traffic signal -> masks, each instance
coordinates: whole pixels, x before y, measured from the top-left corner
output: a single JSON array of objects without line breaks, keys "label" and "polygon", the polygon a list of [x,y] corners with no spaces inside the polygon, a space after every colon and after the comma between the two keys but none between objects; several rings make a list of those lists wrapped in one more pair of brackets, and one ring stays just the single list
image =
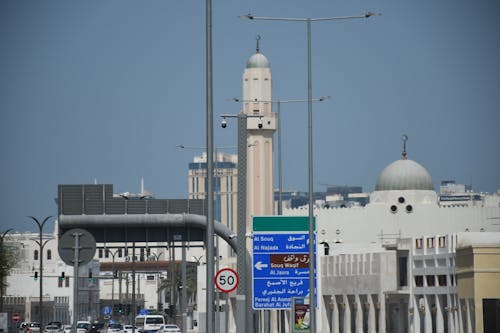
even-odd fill
[{"label": "traffic signal", "polygon": [[65,280],[65,272],[61,272],[60,280],[63,281]]},{"label": "traffic signal", "polygon": [[118,272],[119,271],[115,270],[113,272],[113,278],[115,278],[115,280],[118,276]]},{"label": "traffic signal", "polygon": [[93,271],[89,270],[88,277],[88,281],[91,282],[93,278],[92,276],[92,272]]},{"label": "traffic signal", "polygon": [[163,311],[163,303],[159,302],[161,303],[158,303],[158,311],[161,312]]},{"label": "traffic signal", "polygon": [[119,304],[118,307],[119,305],[118,310],[118,314],[122,315],[123,313],[123,304]]},{"label": "traffic signal", "polygon": [[34,273],[34,281],[37,281],[38,279],[38,273],[36,270]]},{"label": "traffic signal", "polygon": [[129,315],[131,312],[131,304],[126,304],[126,315]]}]

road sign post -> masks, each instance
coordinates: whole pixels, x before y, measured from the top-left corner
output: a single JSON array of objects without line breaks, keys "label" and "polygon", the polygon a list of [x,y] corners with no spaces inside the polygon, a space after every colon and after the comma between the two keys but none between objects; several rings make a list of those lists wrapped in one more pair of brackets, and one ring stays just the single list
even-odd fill
[{"label": "road sign post", "polygon": [[307,297],[309,293],[309,247],[308,216],[261,216],[253,218],[253,309],[291,309],[293,297]]}]

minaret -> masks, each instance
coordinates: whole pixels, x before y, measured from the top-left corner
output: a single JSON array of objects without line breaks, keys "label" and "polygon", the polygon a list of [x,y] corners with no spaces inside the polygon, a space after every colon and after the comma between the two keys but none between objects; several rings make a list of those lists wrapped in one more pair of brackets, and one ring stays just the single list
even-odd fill
[{"label": "minaret", "polygon": [[272,215],[274,203],[273,190],[274,181],[273,176],[273,136],[276,129],[276,113],[272,112],[272,77],[267,58],[260,53],[259,44],[260,36],[257,36],[256,53],[249,58],[243,74],[243,113],[257,117],[247,117],[247,140],[248,144],[247,151],[247,216],[250,223],[252,216],[267,215]]}]

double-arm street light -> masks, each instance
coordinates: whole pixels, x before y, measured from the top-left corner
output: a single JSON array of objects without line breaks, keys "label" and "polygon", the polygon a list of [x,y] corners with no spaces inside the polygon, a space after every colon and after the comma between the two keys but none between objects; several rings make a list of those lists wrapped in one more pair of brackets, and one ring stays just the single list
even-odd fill
[{"label": "double-arm street light", "polygon": [[[314,240],[313,209],[313,167],[312,144],[312,81],[311,58],[311,22],[330,21],[357,19],[365,19],[378,14],[367,12],[366,14],[355,16],[327,17],[319,18],[297,18],[275,17],[261,17],[250,14],[244,15],[239,17],[251,20],[265,20],[272,21],[295,22],[302,22],[306,23],[307,35],[307,52],[308,100],[308,173],[309,229],[309,240]],[[316,306],[315,293],[314,276],[315,272],[314,241],[309,241],[309,282],[310,290],[309,295],[310,311],[311,333],[316,333]]]},{"label": "double-arm street light", "polygon": [[39,246],[39,319],[40,327],[43,328],[43,313],[42,309],[43,301],[42,296],[43,298],[43,250],[46,244],[50,239],[43,240],[43,229],[46,222],[53,216],[48,216],[41,222],[33,216],[28,216],[37,224],[39,231],[39,240],[34,240]]}]

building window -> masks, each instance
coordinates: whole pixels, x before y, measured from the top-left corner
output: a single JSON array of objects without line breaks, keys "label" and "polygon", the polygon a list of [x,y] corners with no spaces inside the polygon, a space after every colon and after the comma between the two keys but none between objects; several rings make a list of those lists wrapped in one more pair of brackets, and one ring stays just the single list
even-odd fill
[{"label": "building window", "polygon": [[446,245],[446,240],[445,236],[441,236],[441,238],[440,236],[438,240],[439,246],[440,248],[444,248]]},{"label": "building window", "polygon": [[65,280],[65,287],[69,287],[69,277],[66,277]]},{"label": "building window", "polygon": [[155,276],[153,275],[147,275],[146,278],[147,281],[151,281],[155,280]]},{"label": "building window", "polygon": [[427,286],[435,286],[435,276],[433,275],[427,275],[426,278]]},{"label": "building window", "polygon": [[110,252],[109,248],[108,250],[107,248],[104,254],[105,256],[105,258],[109,258]]},{"label": "building window", "polygon": [[417,276],[415,276],[415,286],[418,287],[423,287],[423,276],[419,275]]},{"label": "building window", "polygon": [[51,260],[52,258],[52,253],[50,249],[48,250],[47,251],[47,260]]},{"label": "building window", "polygon": [[58,283],[58,287],[61,288],[63,285],[63,281],[59,276],[57,279]]},{"label": "building window", "polygon": [[98,251],[98,257],[101,258],[103,257],[103,249],[99,248]]},{"label": "building window", "polygon": [[438,275],[438,280],[439,286],[446,286],[447,284],[447,282],[446,275]]},{"label": "building window", "polygon": [[427,238],[427,248],[434,248],[435,244],[434,246],[434,237],[430,237],[432,238]]},{"label": "building window", "polygon": [[122,256],[122,248],[119,248],[117,252],[118,252],[118,257],[121,258]]},{"label": "building window", "polygon": [[416,247],[417,249],[421,249],[422,248],[422,244],[423,242],[422,238],[419,238],[415,240],[416,242]]},{"label": "building window", "polygon": [[35,250],[34,253],[34,260],[38,260],[39,253],[38,250]]},{"label": "building window", "polygon": [[407,257],[399,257],[399,285],[400,287],[409,285],[408,284],[407,277]]}]

